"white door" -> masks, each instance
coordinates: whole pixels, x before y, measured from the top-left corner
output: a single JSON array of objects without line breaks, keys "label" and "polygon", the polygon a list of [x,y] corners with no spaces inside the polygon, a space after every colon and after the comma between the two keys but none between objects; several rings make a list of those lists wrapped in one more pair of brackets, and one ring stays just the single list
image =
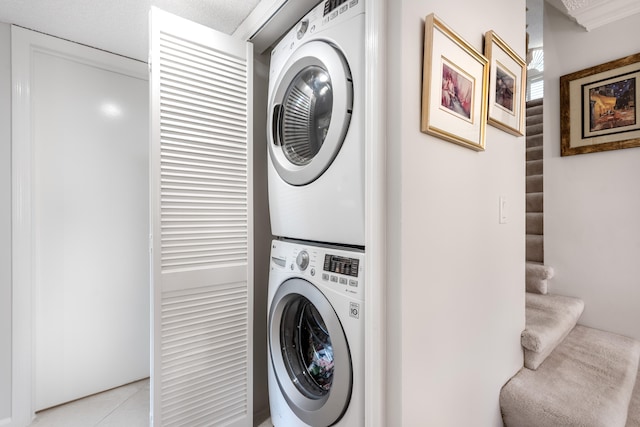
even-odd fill
[{"label": "white door", "polygon": [[252,45],[153,8],[151,18],[151,180],[153,317],[152,350],[152,418],[154,426],[252,426],[252,312],[253,308],[251,168]]},{"label": "white door", "polygon": [[[149,373],[149,286],[147,230],[148,226],[148,115],[148,87],[146,67],[144,63],[16,27],[12,27],[14,82],[27,90],[17,93],[16,105],[25,106],[14,110],[14,151],[24,151],[32,163],[16,161],[14,167],[27,208],[32,214],[27,234],[14,233],[16,240],[28,240],[34,244],[23,265],[33,271],[34,369],[34,410],[40,410],[147,377]],[[31,181],[21,181],[23,172],[31,177]],[[30,217],[18,214],[21,221]],[[16,285],[29,286],[28,281]]]}]

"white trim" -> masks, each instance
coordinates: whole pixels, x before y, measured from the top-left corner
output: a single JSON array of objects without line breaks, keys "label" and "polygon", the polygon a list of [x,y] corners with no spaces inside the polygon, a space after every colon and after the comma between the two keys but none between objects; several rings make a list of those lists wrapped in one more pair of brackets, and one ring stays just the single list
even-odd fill
[{"label": "white trim", "polygon": [[21,28],[13,25],[11,29],[12,49],[12,248],[12,410],[11,426],[20,427],[29,425],[34,417],[34,382],[33,279],[32,190],[33,180],[33,145],[31,129],[31,61],[33,52],[43,52],[144,80],[148,78],[145,66],[130,59]]},{"label": "white trim", "polygon": [[387,257],[386,226],[386,110],[387,100],[385,78],[386,80],[386,24],[385,17],[387,2],[383,0],[367,1],[365,28],[366,43],[365,60],[366,103],[365,120],[365,140],[368,148],[365,161],[365,236],[367,261],[365,265],[365,276],[368,282],[365,291],[365,299],[368,308],[365,313],[365,427],[382,427],[386,425],[386,281],[386,261]]},{"label": "white trim", "polygon": [[33,363],[32,298],[33,288],[31,214],[32,216],[32,145],[30,119],[31,104],[30,99],[30,41],[29,33],[19,27],[12,26],[12,203],[12,351],[12,420],[15,426],[27,426],[34,417],[33,402]]},{"label": "white trim", "polygon": [[11,424],[12,420],[11,418],[0,419],[0,427],[9,426]]},{"label": "white trim", "polygon": [[272,17],[286,4],[288,0],[261,0],[254,9],[232,34],[233,37],[240,38],[247,41],[263,26],[267,24]]}]

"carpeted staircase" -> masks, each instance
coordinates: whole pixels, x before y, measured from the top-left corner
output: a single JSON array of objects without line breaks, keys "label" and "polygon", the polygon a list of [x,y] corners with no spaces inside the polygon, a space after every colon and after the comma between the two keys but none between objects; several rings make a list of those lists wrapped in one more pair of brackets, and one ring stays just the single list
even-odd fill
[{"label": "carpeted staircase", "polygon": [[524,367],[501,389],[500,404],[505,427],[555,427],[559,426],[586,427],[640,427],[640,342],[627,337],[579,325],[578,321],[585,307],[583,301],[577,298],[548,294],[548,282],[554,275],[553,269],[544,265],[543,235],[542,138],[542,100],[527,103],[526,254],[526,326],[521,338],[524,355]]},{"label": "carpeted staircase", "polygon": [[526,260],[529,262],[544,263],[543,236],[543,99],[527,101],[526,116],[526,201]]},{"label": "carpeted staircase", "polygon": [[524,351],[524,367],[501,389],[500,402],[504,425],[508,427],[556,427],[560,426],[583,427],[640,427],[640,342],[627,337],[583,326],[577,323],[584,309],[584,304],[580,299],[557,295],[526,292],[526,327],[522,334],[521,340]]}]

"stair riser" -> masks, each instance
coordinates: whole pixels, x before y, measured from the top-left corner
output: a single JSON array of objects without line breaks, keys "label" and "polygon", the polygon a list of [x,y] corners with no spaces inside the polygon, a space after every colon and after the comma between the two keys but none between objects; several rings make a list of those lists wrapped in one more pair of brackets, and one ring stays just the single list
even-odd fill
[{"label": "stair riser", "polygon": [[539,193],[543,192],[543,177],[540,173],[540,175],[526,176],[526,193]]},{"label": "stair riser", "polygon": [[526,164],[526,174],[527,176],[536,175],[542,175],[543,173],[543,160],[534,160],[532,161],[527,161]]}]

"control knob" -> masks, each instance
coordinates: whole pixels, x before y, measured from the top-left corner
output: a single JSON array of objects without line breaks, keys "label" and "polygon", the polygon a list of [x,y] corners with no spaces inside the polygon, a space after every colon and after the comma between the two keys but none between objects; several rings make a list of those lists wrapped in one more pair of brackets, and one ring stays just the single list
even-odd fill
[{"label": "control knob", "polygon": [[303,250],[297,255],[296,262],[297,266],[299,267],[301,271],[305,270],[309,264],[309,255],[307,251]]}]

